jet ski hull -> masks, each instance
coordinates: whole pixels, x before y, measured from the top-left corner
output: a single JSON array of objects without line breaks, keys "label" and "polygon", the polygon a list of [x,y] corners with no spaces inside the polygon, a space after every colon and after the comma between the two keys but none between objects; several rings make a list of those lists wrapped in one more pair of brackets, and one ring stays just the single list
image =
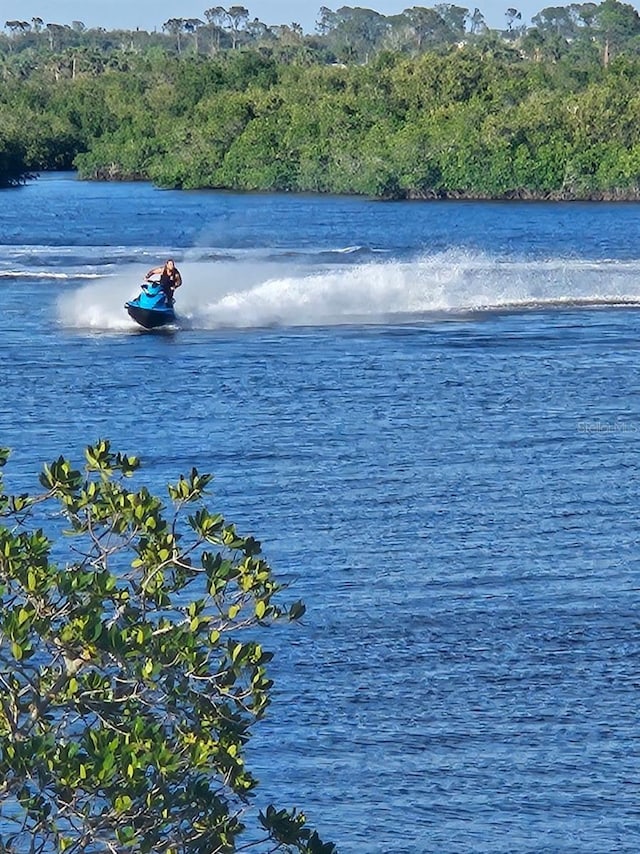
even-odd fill
[{"label": "jet ski hull", "polygon": [[129,316],[141,326],[146,329],[152,329],[171,324],[176,323],[176,316],[174,310],[170,307],[166,309],[158,309],[146,308],[136,304],[134,300],[125,304]]},{"label": "jet ski hull", "polygon": [[173,305],[173,301],[168,298],[158,282],[145,282],[138,297],[125,303],[125,307],[130,317],[141,326],[146,329],[153,329],[176,323],[176,316]]}]

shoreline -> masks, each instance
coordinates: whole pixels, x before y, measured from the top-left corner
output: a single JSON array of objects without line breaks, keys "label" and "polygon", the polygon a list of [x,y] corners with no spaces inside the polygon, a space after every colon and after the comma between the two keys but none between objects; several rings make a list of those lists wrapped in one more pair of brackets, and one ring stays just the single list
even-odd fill
[{"label": "shoreline", "polygon": [[52,175],[64,173],[74,175],[76,180],[97,183],[148,183],[160,190],[172,190],[185,192],[202,191],[242,194],[288,194],[300,196],[330,196],[360,198],[367,198],[372,201],[389,202],[413,201],[418,202],[441,201],[507,202],[511,201],[530,202],[578,203],[599,202],[635,203],[640,201],[640,187],[605,191],[596,191],[581,193],[564,190],[541,192],[524,189],[512,190],[499,194],[490,194],[459,190],[408,190],[403,193],[374,195],[303,189],[258,188],[244,189],[225,186],[177,187],[164,187],[153,182],[150,178],[139,175],[117,175],[113,169],[106,169],[98,174],[88,177],[82,176],[78,170],[63,170],[43,170],[37,173],[32,173],[18,184],[9,185],[0,189],[14,189],[37,180],[42,175]]}]

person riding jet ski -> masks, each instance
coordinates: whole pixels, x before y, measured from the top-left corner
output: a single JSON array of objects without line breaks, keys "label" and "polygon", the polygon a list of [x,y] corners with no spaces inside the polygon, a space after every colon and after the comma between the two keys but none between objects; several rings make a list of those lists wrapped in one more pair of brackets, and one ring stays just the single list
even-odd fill
[{"label": "person riding jet ski", "polygon": [[160,276],[159,282],[165,295],[169,305],[173,305],[175,290],[182,285],[182,277],[173,260],[174,259],[168,259],[163,266],[153,268],[147,272],[145,279],[149,281],[152,276]]},{"label": "person riding jet ski", "polygon": [[125,303],[125,307],[130,317],[145,329],[153,329],[163,326],[175,324],[177,319],[175,314],[173,293],[182,283],[182,278],[172,259],[168,259],[164,265],[152,269],[147,273],[139,295]]}]

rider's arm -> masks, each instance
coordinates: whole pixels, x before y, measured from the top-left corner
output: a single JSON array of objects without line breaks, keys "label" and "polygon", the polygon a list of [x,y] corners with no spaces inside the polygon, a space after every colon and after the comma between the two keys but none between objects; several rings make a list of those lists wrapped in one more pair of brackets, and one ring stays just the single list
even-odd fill
[{"label": "rider's arm", "polygon": [[176,268],[175,272],[174,289],[180,287],[182,283],[182,280],[180,272]]},{"label": "rider's arm", "polygon": [[151,269],[148,271],[145,277],[147,279],[154,275],[158,275],[162,273],[163,269],[164,268],[160,266]]}]

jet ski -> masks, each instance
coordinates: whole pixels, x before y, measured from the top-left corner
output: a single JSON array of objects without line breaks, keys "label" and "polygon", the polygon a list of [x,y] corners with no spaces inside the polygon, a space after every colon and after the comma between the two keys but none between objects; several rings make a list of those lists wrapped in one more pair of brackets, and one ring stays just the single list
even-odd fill
[{"label": "jet ski", "polygon": [[125,303],[125,308],[132,319],[145,329],[153,329],[175,323],[176,319],[173,300],[166,295],[159,281],[146,281],[142,284],[140,294],[135,298]]}]

